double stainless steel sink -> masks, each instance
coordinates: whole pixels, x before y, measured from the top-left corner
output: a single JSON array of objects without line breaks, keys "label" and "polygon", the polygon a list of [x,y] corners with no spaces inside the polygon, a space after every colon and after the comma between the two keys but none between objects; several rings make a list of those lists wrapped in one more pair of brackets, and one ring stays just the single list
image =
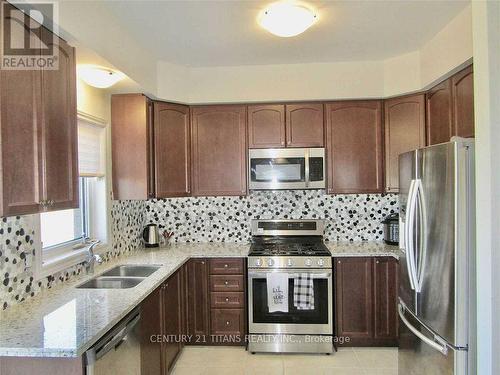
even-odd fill
[{"label": "double stainless steel sink", "polygon": [[132,288],[136,286],[149,276],[158,270],[162,265],[119,265],[103,273],[102,275],[95,277],[80,285],[76,288],[83,289],[123,289]]}]

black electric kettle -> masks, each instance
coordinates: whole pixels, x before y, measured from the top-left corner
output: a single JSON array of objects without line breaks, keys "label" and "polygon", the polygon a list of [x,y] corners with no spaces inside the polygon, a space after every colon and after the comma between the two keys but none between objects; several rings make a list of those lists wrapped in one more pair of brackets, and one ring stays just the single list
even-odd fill
[{"label": "black electric kettle", "polygon": [[159,235],[158,228],[156,224],[149,224],[144,228],[143,233],[143,238],[145,245],[145,247],[149,248],[154,247],[159,247]]}]

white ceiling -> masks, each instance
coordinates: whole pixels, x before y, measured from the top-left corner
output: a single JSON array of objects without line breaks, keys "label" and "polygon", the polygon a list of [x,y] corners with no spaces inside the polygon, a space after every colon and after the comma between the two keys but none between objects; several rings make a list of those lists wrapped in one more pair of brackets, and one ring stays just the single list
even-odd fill
[{"label": "white ceiling", "polygon": [[445,1],[430,0],[361,1],[308,1],[319,13],[320,21],[300,36],[289,38],[281,38],[273,36],[258,26],[256,18],[260,10],[272,1],[213,1],[137,1],[107,1],[106,5],[125,29],[158,59],[187,66],[224,66],[372,60],[381,60],[416,50],[431,38],[467,5],[468,1],[449,0]]}]

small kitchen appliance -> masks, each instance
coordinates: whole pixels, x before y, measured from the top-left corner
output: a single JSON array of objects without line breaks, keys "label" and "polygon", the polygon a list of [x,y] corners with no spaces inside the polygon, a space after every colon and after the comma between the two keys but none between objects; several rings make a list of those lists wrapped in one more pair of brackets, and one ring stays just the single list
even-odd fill
[{"label": "small kitchen appliance", "polygon": [[[332,261],[331,254],[323,241],[324,221],[320,220],[252,220],[252,240],[248,260],[248,303],[249,337],[248,350],[252,352],[333,353],[332,274]],[[270,309],[268,301],[268,283],[271,277],[275,277],[278,272],[288,279],[288,300],[287,308],[277,311]],[[313,294],[312,309],[303,309],[294,302],[294,288],[296,281],[305,275],[312,280],[311,288]]]},{"label": "small kitchen appliance", "polygon": [[254,190],[300,189],[324,189],[326,185],[325,180],[325,148],[286,148],[281,149],[249,149],[249,169],[248,173],[249,183],[249,189]]},{"label": "small kitchen appliance", "polygon": [[384,239],[385,243],[392,245],[397,245],[399,242],[399,214],[394,213],[387,216],[382,222],[384,225]]},{"label": "small kitchen appliance", "polygon": [[155,224],[147,224],[143,231],[143,238],[145,246],[145,247],[150,248],[159,247],[159,243],[160,239],[157,225]]}]

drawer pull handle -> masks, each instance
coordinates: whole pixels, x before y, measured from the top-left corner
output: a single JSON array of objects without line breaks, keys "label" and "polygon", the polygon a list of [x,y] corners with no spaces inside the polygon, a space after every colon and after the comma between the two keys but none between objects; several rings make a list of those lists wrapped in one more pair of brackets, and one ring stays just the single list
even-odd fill
[{"label": "drawer pull handle", "polygon": [[224,283],[226,286],[230,283],[226,280]]},{"label": "drawer pull handle", "polygon": [[229,326],[230,324],[230,322],[228,321],[226,321],[226,325]]},{"label": "drawer pull handle", "polygon": [[225,299],[226,302],[229,302],[229,298],[227,296]]}]

